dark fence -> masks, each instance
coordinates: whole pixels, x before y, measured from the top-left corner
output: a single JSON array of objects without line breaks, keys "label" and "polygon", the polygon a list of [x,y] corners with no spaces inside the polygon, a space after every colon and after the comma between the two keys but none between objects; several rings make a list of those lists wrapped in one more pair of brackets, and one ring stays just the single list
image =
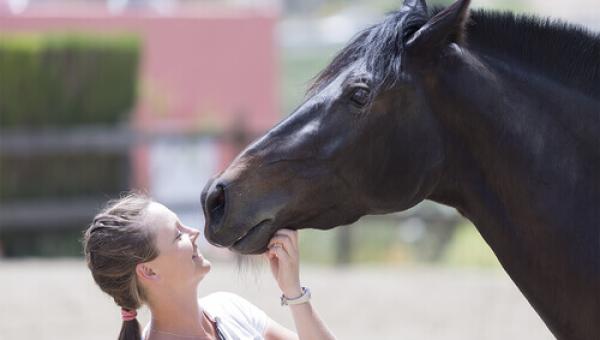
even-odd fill
[{"label": "dark fence", "polygon": [[111,198],[117,197],[133,187],[130,154],[137,148],[152,145],[155,141],[206,138],[220,144],[229,144],[240,150],[252,137],[243,126],[237,126],[232,130],[220,133],[210,132],[199,132],[185,135],[174,133],[150,133],[132,130],[125,126],[113,128],[93,126],[82,126],[68,129],[22,130],[0,130],[0,156],[2,160],[0,177],[2,188],[0,197],[0,240],[4,256],[50,256],[79,255],[81,251],[78,243],[81,233],[96,212]]}]

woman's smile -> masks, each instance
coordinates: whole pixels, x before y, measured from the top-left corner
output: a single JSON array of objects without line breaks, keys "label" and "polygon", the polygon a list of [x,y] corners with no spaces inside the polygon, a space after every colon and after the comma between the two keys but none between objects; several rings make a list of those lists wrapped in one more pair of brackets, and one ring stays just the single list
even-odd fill
[{"label": "woman's smile", "polygon": [[202,262],[204,261],[204,259],[199,253],[195,252],[192,256],[192,259],[195,260]]}]

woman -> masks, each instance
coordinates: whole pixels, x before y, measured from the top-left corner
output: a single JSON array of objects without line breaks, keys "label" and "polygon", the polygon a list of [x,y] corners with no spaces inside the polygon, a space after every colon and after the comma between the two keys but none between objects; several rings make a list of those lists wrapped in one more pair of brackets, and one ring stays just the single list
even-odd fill
[{"label": "woman", "polygon": [[[289,230],[279,230],[270,241],[266,256],[269,260],[272,272],[282,292],[282,302],[290,306],[298,335],[272,320],[262,311],[242,298],[230,293],[215,293],[199,299],[197,293],[199,283],[210,270],[211,264],[198,253],[196,242],[199,232],[182,224],[174,213],[164,206],[141,195],[132,194],[109,204],[107,208],[96,216],[84,236],[84,250],[87,262],[95,281],[103,291],[109,294],[121,308],[123,321],[119,339],[123,340],[136,339],[154,340],[173,339],[268,339],[335,339],[309,303],[310,292],[299,285],[297,232]],[[141,333],[136,312],[144,303],[150,308],[151,320]]]}]

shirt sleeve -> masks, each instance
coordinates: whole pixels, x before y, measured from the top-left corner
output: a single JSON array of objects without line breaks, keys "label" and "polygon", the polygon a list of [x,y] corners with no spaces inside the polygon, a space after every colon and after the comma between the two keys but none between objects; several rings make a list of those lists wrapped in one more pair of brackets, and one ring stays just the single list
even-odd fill
[{"label": "shirt sleeve", "polygon": [[231,293],[222,293],[227,295],[228,298],[235,307],[237,309],[244,315],[250,325],[255,329],[262,335],[266,332],[270,319],[266,314],[266,313],[256,306],[243,298],[235,294]]}]

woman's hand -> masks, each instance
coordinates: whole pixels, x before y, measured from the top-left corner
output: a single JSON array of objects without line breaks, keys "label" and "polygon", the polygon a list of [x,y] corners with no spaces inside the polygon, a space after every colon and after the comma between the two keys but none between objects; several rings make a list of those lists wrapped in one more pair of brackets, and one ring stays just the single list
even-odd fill
[{"label": "woman's hand", "polygon": [[286,229],[281,229],[276,232],[268,245],[269,250],[265,254],[269,260],[272,273],[284,295],[288,298],[296,298],[302,295],[299,277],[299,262],[298,239],[298,235],[297,231]]},{"label": "woman's hand", "polygon": [[[265,254],[269,260],[272,272],[281,290],[286,297],[292,299],[300,297],[302,294],[299,278],[299,266],[298,235],[297,231],[283,229],[276,232],[268,245],[269,250]],[[300,340],[312,339],[329,340],[335,340],[335,338],[320,318],[309,302],[299,304],[294,304],[289,306],[292,313],[298,334]],[[265,336],[266,339],[296,339],[287,332],[280,331],[282,330],[272,326],[267,329]]]}]

